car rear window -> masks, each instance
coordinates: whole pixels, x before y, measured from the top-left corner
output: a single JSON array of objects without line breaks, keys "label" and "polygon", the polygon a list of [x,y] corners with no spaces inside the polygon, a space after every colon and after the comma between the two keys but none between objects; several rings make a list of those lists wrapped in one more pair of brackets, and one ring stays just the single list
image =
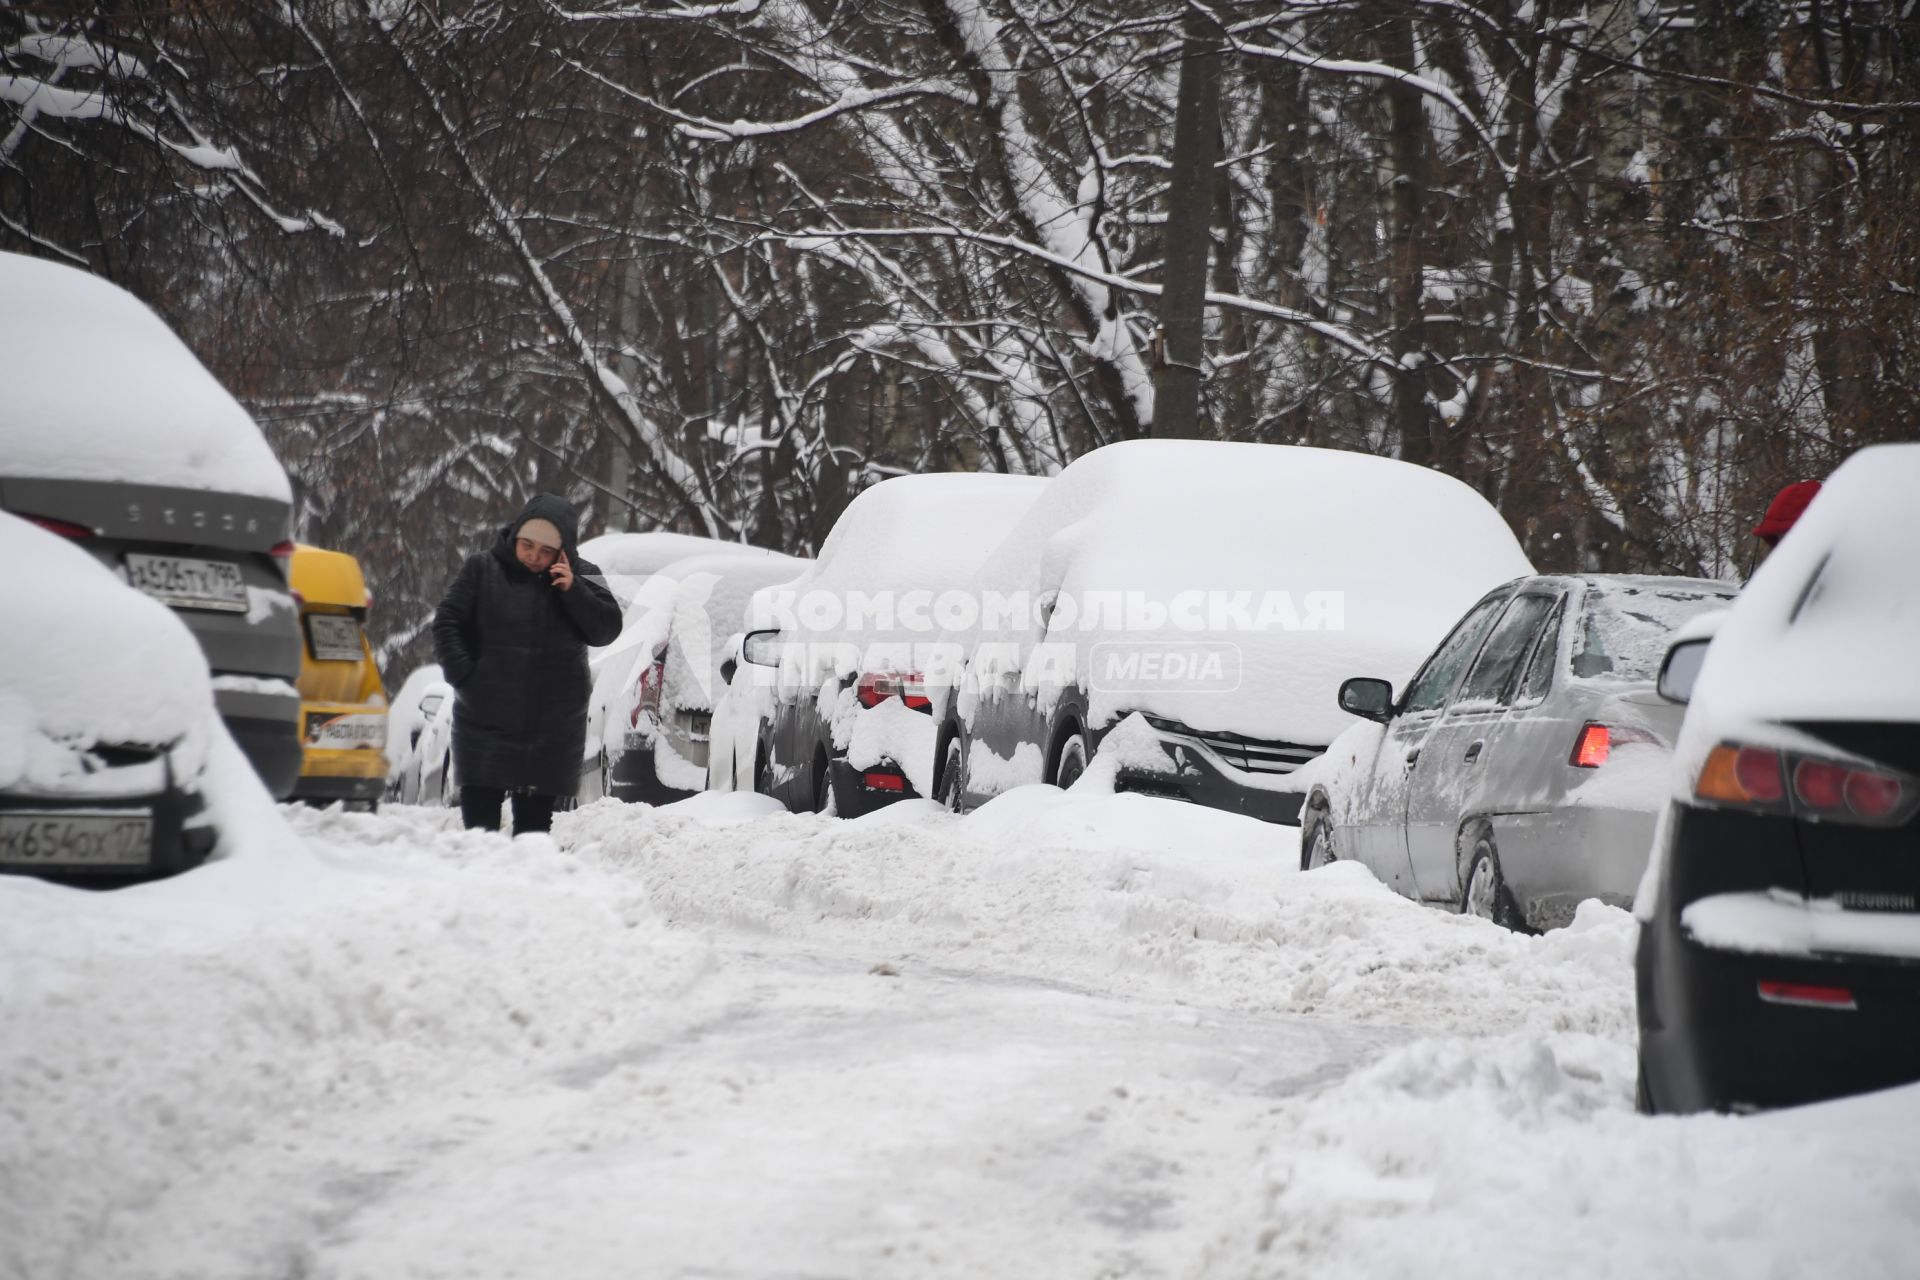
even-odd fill
[{"label": "car rear window", "polygon": [[1728,607],[1736,595],[1732,588],[1716,589],[1705,585],[1681,587],[1610,584],[1591,588],[1586,594],[1580,638],[1571,662],[1575,677],[1644,681],[1655,680],[1674,631],[1695,616]]}]

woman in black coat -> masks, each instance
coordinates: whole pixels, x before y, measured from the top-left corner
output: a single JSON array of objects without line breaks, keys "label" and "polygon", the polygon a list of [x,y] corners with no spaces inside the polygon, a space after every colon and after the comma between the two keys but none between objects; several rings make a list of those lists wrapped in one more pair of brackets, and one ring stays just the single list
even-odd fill
[{"label": "woman in black coat", "polygon": [[621,611],[597,567],[578,558],[576,517],[565,501],[550,494],[535,495],[489,550],[468,558],[437,609],[433,624],[435,654],[455,692],[452,747],[465,826],[499,830],[504,795],[514,793],[514,833],[549,830],[555,799],[574,793],[584,752],[590,690],[587,647],[610,644],[620,633]]}]

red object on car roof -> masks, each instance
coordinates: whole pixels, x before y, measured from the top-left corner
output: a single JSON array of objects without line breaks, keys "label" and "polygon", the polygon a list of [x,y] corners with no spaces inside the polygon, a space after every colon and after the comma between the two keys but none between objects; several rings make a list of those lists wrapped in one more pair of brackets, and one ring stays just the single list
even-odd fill
[{"label": "red object on car roof", "polygon": [[1762,519],[1752,533],[1773,546],[1790,529],[1821,489],[1821,481],[1807,480],[1788,485],[1780,490],[1771,501]]}]

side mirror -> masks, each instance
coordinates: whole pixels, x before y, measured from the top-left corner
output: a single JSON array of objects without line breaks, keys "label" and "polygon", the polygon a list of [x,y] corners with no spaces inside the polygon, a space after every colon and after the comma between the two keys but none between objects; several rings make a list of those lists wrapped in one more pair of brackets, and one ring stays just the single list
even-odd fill
[{"label": "side mirror", "polygon": [[744,661],[757,666],[777,667],[780,662],[782,644],[780,630],[773,629],[747,633],[742,642],[741,651]]},{"label": "side mirror", "polygon": [[1669,647],[1659,673],[1656,688],[1661,696],[1676,703],[1685,704],[1689,701],[1710,644],[1710,637],[1684,639]]},{"label": "side mirror", "polygon": [[1393,693],[1390,683],[1379,678],[1349,678],[1339,687],[1338,700],[1341,709],[1355,716],[1383,723],[1392,717]]}]

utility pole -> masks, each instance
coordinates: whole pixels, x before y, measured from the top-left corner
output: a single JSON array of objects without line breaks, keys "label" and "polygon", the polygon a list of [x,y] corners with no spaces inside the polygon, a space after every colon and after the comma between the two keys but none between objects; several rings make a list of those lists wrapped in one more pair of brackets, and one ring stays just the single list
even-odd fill
[{"label": "utility pole", "polygon": [[1198,9],[1186,12],[1169,189],[1160,304],[1160,338],[1154,375],[1155,393],[1151,435],[1162,438],[1200,438],[1203,434],[1198,414],[1204,360],[1203,329],[1205,295],[1209,272],[1215,178],[1220,142],[1220,104],[1221,44]]}]

